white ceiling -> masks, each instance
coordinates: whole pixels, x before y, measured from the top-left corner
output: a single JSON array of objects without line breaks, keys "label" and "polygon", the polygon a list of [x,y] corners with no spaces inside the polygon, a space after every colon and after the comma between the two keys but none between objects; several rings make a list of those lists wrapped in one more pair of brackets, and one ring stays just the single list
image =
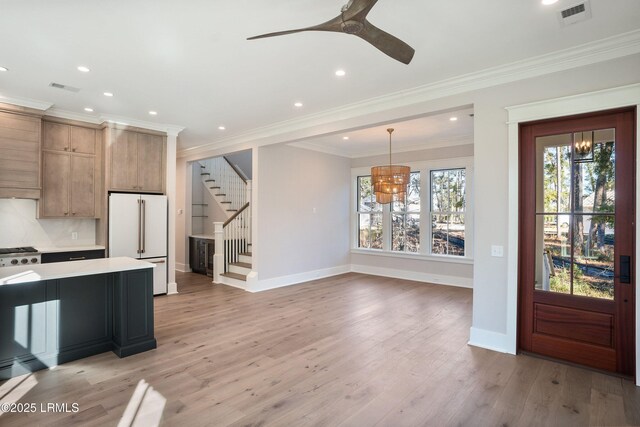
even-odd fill
[{"label": "white ceiling", "polygon": [[[561,28],[555,12],[576,3],[571,0],[561,0],[553,6],[542,6],[539,0],[455,0],[380,0],[369,15],[369,21],[413,46],[417,53],[409,66],[396,62],[357,37],[336,33],[312,32],[252,41],[244,39],[258,34],[316,24],[336,16],[345,0],[191,0],[185,3],[173,0],[34,0],[0,1],[0,65],[10,69],[0,74],[0,96],[27,98],[54,103],[56,109],[81,114],[87,105],[96,111],[89,117],[119,116],[137,120],[185,126],[180,148],[214,144],[253,129],[317,113],[344,105],[579,45],[638,29],[640,0],[591,0],[593,18],[586,22]],[[82,89],[77,94],[47,87],[53,81]],[[333,73],[341,67],[348,75],[338,79]],[[75,68],[86,64],[92,71],[85,74]],[[116,94],[112,99],[102,95],[104,90]],[[303,109],[292,106],[296,100],[304,103]],[[148,115],[149,109],[159,112],[155,117]],[[218,130],[219,125],[227,126],[225,131]]]},{"label": "white ceiling", "polygon": [[[388,153],[389,135],[386,129],[393,128],[392,141],[392,149],[394,153],[406,151],[420,150],[473,143],[473,108],[465,108],[458,110],[430,115],[424,117],[374,126],[363,129],[344,132],[292,143],[292,145],[354,158]],[[452,117],[458,120],[451,121]]]}]

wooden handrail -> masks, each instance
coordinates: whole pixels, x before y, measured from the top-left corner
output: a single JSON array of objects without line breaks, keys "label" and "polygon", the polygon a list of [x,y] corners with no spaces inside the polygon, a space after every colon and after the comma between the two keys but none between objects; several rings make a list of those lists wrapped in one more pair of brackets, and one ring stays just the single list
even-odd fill
[{"label": "wooden handrail", "polygon": [[250,203],[248,202],[244,205],[228,219],[228,220],[224,222],[223,227],[225,227],[230,223],[239,215],[245,210],[249,207]]},{"label": "wooden handrail", "polygon": [[247,183],[247,181],[245,178],[243,173],[224,156],[222,156],[224,159],[234,171],[243,181],[243,182]]}]

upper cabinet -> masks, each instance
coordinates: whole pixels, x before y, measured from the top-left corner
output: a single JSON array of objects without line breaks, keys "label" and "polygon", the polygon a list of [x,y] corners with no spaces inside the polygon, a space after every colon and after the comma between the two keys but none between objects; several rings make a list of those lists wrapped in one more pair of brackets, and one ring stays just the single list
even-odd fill
[{"label": "upper cabinet", "polygon": [[95,129],[54,122],[44,122],[43,149],[47,150],[73,152],[74,153],[95,155],[98,135],[98,131]]},{"label": "upper cabinet", "polygon": [[165,186],[166,150],[166,141],[163,135],[116,128],[110,130],[108,153],[109,163],[109,190],[120,191],[131,191],[149,193],[164,193]]},{"label": "upper cabinet", "polygon": [[100,214],[100,170],[101,148],[100,133],[97,129],[88,127],[56,122],[43,121],[42,158],[42,197],[39,204],[39,218],[98,218]]},{"label": "upper cabinet", "polygon": [[40,195],[40,152],[41,120],[39,116],[28,115],[17,112],[0,111],[0,197],[12,197],[38,199]]}]

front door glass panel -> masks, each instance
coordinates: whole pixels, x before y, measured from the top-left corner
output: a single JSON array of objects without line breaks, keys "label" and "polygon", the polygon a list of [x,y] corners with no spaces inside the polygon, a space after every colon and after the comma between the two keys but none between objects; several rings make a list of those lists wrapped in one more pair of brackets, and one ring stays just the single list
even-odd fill
[{"label": "front door glass panel", "polygon": [[602,129],[546,136],[536,138],[536,243],[535,290],[613,300],[614,295],[615,189],[615,129]]}]

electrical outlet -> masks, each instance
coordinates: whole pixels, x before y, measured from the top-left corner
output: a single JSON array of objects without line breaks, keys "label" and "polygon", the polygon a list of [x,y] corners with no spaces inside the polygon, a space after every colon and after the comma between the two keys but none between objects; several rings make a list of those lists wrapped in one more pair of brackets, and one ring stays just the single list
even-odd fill
[{"label": "electrical outlet", "polygon": [[71,235],[71,239],[73,240],[77,240],[78,238],[78,233],[76,232],[72,232]]},{"label": "electrical outlet", "polygon": [[496,257],[503,257],[504,255],[504,247],[502,246],[496,245],[492,245],[491,250],[491,256]]}]

